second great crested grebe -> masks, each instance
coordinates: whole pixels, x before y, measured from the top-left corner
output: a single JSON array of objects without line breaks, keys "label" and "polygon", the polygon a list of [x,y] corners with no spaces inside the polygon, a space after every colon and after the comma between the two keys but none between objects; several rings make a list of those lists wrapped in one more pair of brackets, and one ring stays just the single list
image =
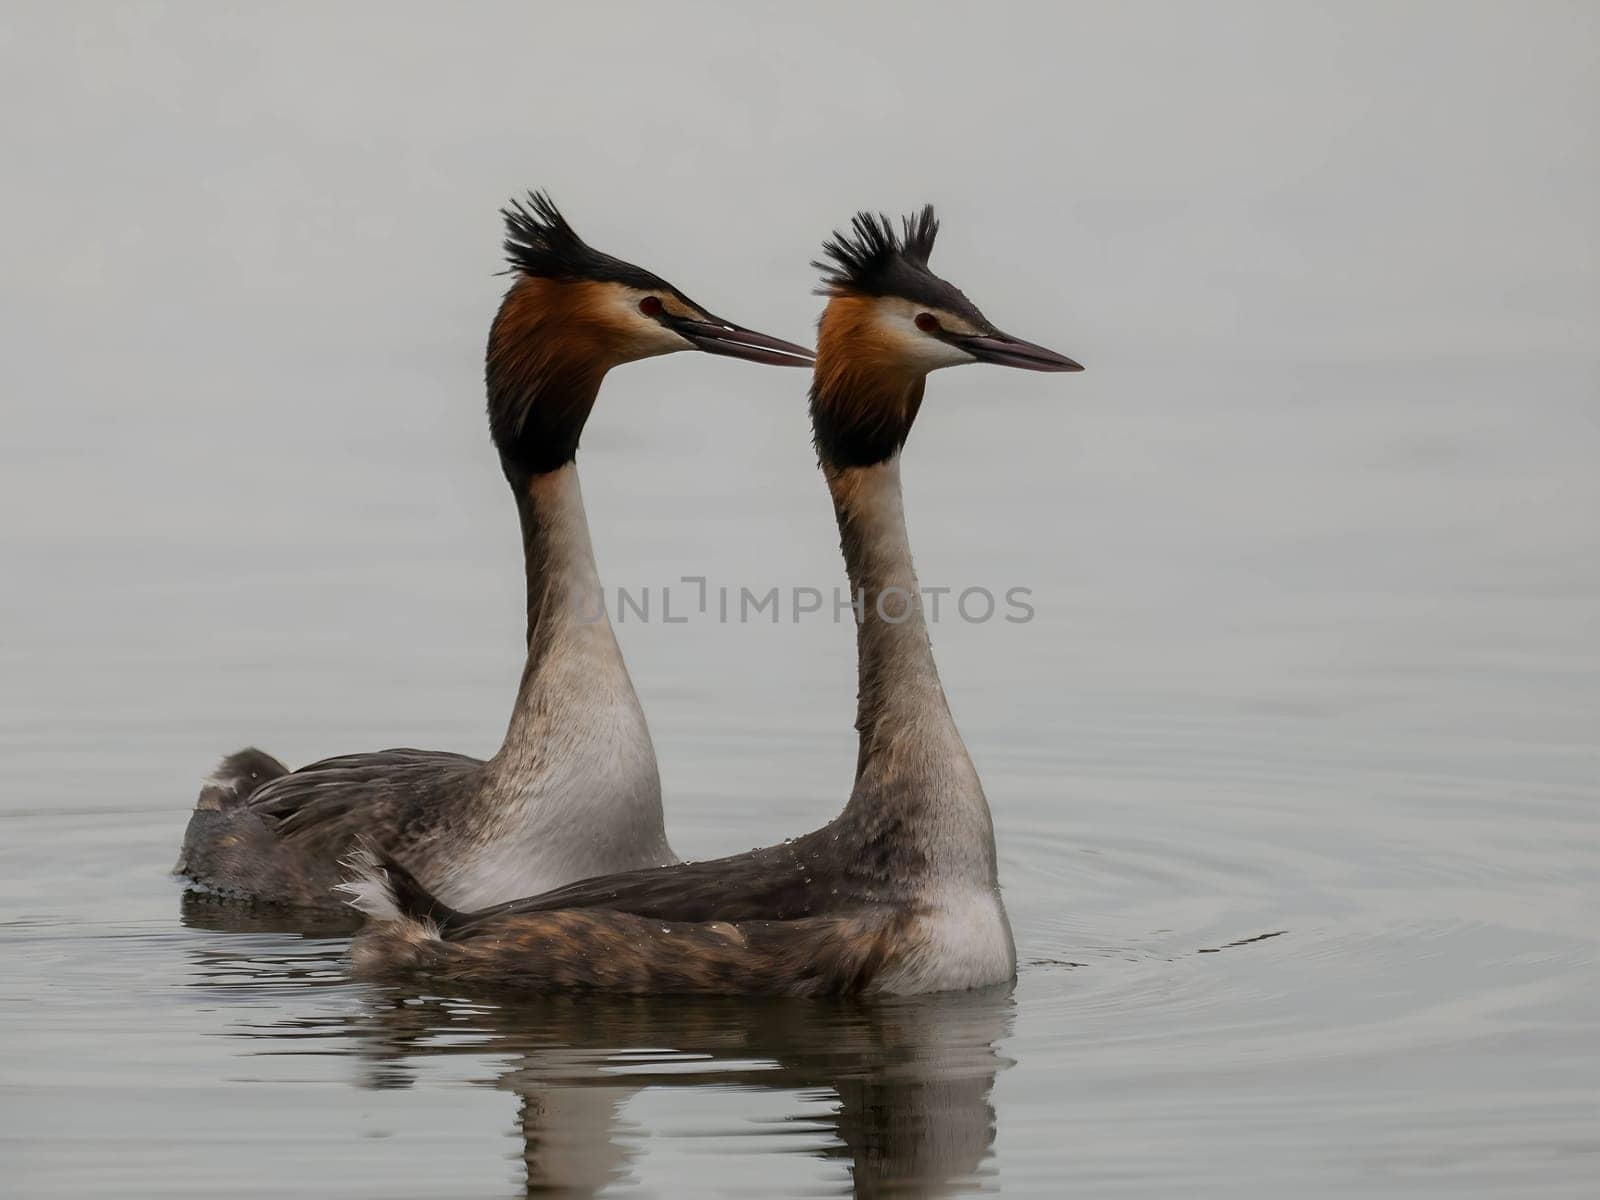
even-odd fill
[{"label": "second great crested grebe", "polygon": [[362,851],[353,858],[352,903],[374,920],[353,944],[356,969],[372,974],[420,973],[433,979],[544,991],[573,988],[639,993],[901,994],[964,989],[1004,983],[1015,976],[1015,949],[999,889],[992,818],[981,784],[953,721],[934,662],[904,524],[899,459],[933,368],[984,361],[1043,371],[1080,371],[1073,360],[999,332],[962,293],[927,268],[938,227],[931,206],[905,221],[899,238],[886,217],[858,214],[851,235],[838,235],[825,245],[825,310],[820,325],[810,409],[820,464],[830,490],[852,591],[858,596],[858,765],[853,792],[842,814],[820,830],[778,845],[720,859],[609,875],[469,914],[436,898],[392,855]]},{"label": "second great crested grebe", "polygon": [[398,749],[330,758],[291,772],[261,750],[245,750],[226,758],[200,794],[187,830],[176,872],[225,895],[308,906],[338,906],[334,887],[346,874],[339,865],[357,840],[403,858],[432,889],[453,904],[476,907],[513,899],[596,874],[676,862],[665,836],[656,758],[643,713],[604,610],[574,462],[579,439],[606,372],[622,363],[692,348],[777,365],[809,366],[812,352],[716,318],[662,278],[587,246],[543,193],[505,209],[507,255],[514,280],[495,317],[487,347],[486,376],[490,431],[520,515],[527,581],[527,659],[509,726],[499,751],[488,762],[453,753]]}]

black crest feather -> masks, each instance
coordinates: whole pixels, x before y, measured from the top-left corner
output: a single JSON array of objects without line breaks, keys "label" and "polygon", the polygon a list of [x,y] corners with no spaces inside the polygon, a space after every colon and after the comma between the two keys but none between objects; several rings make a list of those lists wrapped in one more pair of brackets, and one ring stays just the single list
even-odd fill
[{"label": "black crest feather", "polygon": [[978,328],[989,328],[987,320],[957,288],[932,272],[927,263],[940,227],[932,204],[903,218],[898,236],[889,216],[861,211],[853,219],[849,233],[836,231],[823,247],[824,258],[811,264],[823,273],[820,295],[894,296],[958,313]]},{"label": "black crest feather", "polygon": [[928,203],[917,213],[903,217],[901,234],[897,237],[890,217],[881,213],[860,212],[853,218],[850,232],[836,232],[823,246],[824,258],[813,262],[812,266],[823,272],[823,294],[847,291],[876,295],[894,292],[908,271],[925,273],[940,225],[932,205]]},{"label": "black crest feather", "polygon": [[645,289],[667,287],[655,274],[592,248],[580,237],[543,190],[529,192],[525,202],[513,199],[501,212],[506,230],[504,249],[510,270],[532,277],[566,280],[610,281]]},{"label": "black crest feather", "polygon": [[530,192],[525,202],[513,199],[501,212],[506,228],[504,248],[508,264],[515,270],[538,277],[564,277],[575,274],[591,251],[543,190]]}]

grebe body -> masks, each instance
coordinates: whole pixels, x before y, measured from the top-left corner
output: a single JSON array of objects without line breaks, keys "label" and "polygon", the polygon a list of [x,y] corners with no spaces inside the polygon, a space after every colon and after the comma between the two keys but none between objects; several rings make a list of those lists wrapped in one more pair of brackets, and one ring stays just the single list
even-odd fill
[{"label": "grebe body", "polygon": [[587,246],[544,194],[505,209],[506,249],[513,279],[492,325],[486,356],[489,425],[519,515],[526,573],[527,657],[503,744],[490,760],[405,748],[330,758],[294,771],[254,748],[225,758],[195,803],[176,871],[200,886],[225,895],[312,907],[338,906],[341,862],[357,842],[403,858],[440,897],[465,908],[486,906],[605,872],[657,866],[677,861],[665,837],[657,763],[645,717],[606,615],[575,464],[579,439],[607,371],[628,361],[694,349],[777,365],[810,365],[811,351],[716,318],[659,277]]}]

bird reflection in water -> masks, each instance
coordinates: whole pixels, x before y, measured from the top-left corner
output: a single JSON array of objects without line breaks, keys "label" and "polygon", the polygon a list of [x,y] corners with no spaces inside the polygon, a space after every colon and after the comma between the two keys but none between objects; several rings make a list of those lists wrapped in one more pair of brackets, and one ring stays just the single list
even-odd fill
[{"label": "bird reflection in water", "polygon": [[995,1045],[1009,1030],[1013,1001],[1005,991],[924,997],[884,1003],[765,1002],[566,996],[533,1001],[471,1003],[392,994],[371,1004],[364,1044],[369,1053],[401,1059],[460,1051],[450,1043],[465,1032],[493,1035],[472,1050],[506,1057],[508,1067],[497,1084],[518,1094],[529,1190],[595,1191],[626,1177],[640,1138],[617,1138],[625,1100],[647,1087],[716,1087],[788,1092],[829,1091],[838,1099],[835,1111],[819,1118],[813,1106],[791,1119],[833,1135],[826,1153],[850,1165],[857,1195],[939,1194],[949,1186],[965,1190],[982,1174],[996,1132],[991,1090],[1004,1061]]},{"label": "bird reflection in water", "polygon": [[[865,1003],[636,998],[577,995],[513,999],[488,993],[450,999],[365,987],[358,1010],[237,1027],[240,1037],[316,1038],[319,1053],[342,1039],[365,1066],[357,1083],[374,1088],[408,1087],[427,1057],[467,1055],[501,1065],[495,1086],[516,1094],[528,1194],[595,1194],[630,1179],[647,1131],[625,1111],[632,1097],[650,1088],[738,1090],[814,1098],[785,1120],[808,1135],[796,1144],[844,1162],[858,1196],[948,1194],[982,1188],[996,1133],[992,1091],[997,1073],[1009,1064],[997,1047],[1010,1031],[1014,1007],[1008,988]],[[211,940],[193,949],[196,987],[348,987],[343,978],[344,930],[306,931],[301,920],[274,922],[270,913],[199,898],[185,899],[184,922],[191,927],[259,936]]]}]

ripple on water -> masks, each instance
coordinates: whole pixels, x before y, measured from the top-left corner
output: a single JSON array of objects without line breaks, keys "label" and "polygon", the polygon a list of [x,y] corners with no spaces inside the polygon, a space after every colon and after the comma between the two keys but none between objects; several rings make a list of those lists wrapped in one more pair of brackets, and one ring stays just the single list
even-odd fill
[{"label": "ripple on water", "polygon": [[[1597,1072],[1595,921],[1578,881],[1589,836],[1566,811],[1554,823],[1569,853],[1556,853],[1549,829],[1515,836],[1484,812],[1447,814],[1378,798],[1365,775],[1300,770],[1291,794],[1275,770],[1238,770],[1221,755],[1189,780],[1041,755],[992,773],[1007,898],[1022,963],[1015,996],[943,997],[874,1007],[440,996],[355,985],[345,975],[348,920],[302,927],[303,917],[183,893],[148,864],[168,858],[182,819],[168,811],[82,818],[37,812],[0,817],[0,943],[13,965],[4,986],[8,1080],[39,1101],[16,1125],[22,1137],[93,1093],[99,1123],[134,1132],[152,1160],[178,1163],[200,1129],[216,1157],[185,1176],[204,1195],[270,1126],[296,1151],[284,1179],[387,1178],[395,1195],[503,1186],[505,1136],[516,1148],[510,1169],[519,1186],[667,1190],[715,1154],[719,1178],[751,1195],[773,1187],[773,1154],[784,1156],[783,1194],[846,1189],[1054,1191],[1066,1159],[1076,1182],[1101,1189],[1182,1187],[1197,1177],[1232,1177],[1226,1151],[1248,1129],[1259,1176],[1291,1188],[1308,1167],[1347,1175],[1352,1161],[1458,1188],[1468,1180],[1499,1182],[1597,1146],[1582,1109]],[[182,1090],[179,1124],[153,1117],[147,1096]],[[86,1153],[83,1170],[117,1168],[110,1149]],[[709,826],[716,797],[687,820]]]}]

